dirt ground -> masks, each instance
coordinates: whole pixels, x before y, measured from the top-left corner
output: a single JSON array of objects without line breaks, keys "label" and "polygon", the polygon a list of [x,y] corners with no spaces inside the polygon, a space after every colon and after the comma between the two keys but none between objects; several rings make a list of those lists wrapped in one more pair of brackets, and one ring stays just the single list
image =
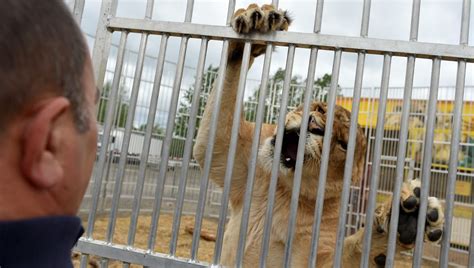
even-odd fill
[{"label": "dirt ground", "polygon": [[[162,213],[159,219],[155,251],[165,254],[169,252],[169,246],[171,238],[173,222],[173,215]],[[176,256],[186,258],[190,257],[192,241],[192,235],[184,230],[187,227],[194,227],[194,216],[189,216],[183,215],[181,221],[178,240],[178,244],[176,252]],[[134,247],[142,249],[146,249],[151,223],[151,215],[145,215],[139,217],[136,233]],[[115,231],[113,238],[113,243],[120,244],[127,244],[128,233],[130,222],[130,216],[121,215],[117,219]],[[199,243],[198,260],[206,262],[211,262],[213,257],[215,243],[212,241],[207,241],[201,238]],[[108,225],[108,217],[99,217],[96,221],[93,238],[99,240],[104,240],[106,236],[106,232]],[[204,219],[202,225],[203,233],[216,234],[217,226],[217,220],[211,219]],[[100,262],[99,258],[92,256],[89,267],[93,267]],[[122,267],[122,263],[117,261],[109,261],[109,267]],[[74,267],[79,267],[79,255],[74,256]],[[142,267],[140,266],[132,265],[131,267]],[[83,226],[87,226],[86,221]]]},{"label": "dirt ground", "polygon": [[[171,238],[173,222],[173,215],[162,213],[159,220],[155,250],[156,252],[165,253],[169,253],[169,246]],[[192,235],[184,229],[194,227],[194,216],[189,216],[183,215],[181,221],[176,256],[184,258],[189,258],[192,244]],[[136,233],[134,247],[141,249],[146,249],[151,222],[151,215],[144,215],[139,217]],[[113,243],[124,245],[127,244],[127,240],[130,221],[130,215],[122,215],[117,218],[115,232],[113,238]],[[201,237],[199,244],[198,256],[198,260],[205,262],[212,262],[214,250],[214,241],[207,241]],[[93,238],[99,240],[105,240],[106,232],[108,225],[108,217],[104,216],[97,219]],[[215,235],[218,223],[216,219],[204,219],[202,226],[202,233],[206,234]],[[401,255],[395,263],[395,267],[411,267],[411,257]],[[100,258],[91,255],[88,267],[94,268],[99,266]],[[80,268],[80,257],[76,253],[73,258],[74,267]],[[110,261],[108,267],[116,268],[122,267],[122,263],[117,261]],[[435,267],[437,263],[425,261],[421,267]],[[130,265],[134,268],[143,266],[135,265]],[[87,226],[86,221],[83,226]]]}]

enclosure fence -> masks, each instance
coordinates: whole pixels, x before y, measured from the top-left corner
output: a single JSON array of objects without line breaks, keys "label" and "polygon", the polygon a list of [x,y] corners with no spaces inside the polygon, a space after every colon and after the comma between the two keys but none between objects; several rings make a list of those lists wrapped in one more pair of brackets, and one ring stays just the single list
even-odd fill
[{"label": "enclosure fence", "polygon": [[[251,100],[238,99],[236,106],[249,121],[254,121],[258,131],[264,122],[283,126],[285,112],[301,104],[307,116],[311,99],[320,99],[328,105],[312,237],[311,266],[315,267],[330,149],[334,106],[338,104],[351,111],[351,120],[341,204],[347,205],[340,210],[334,267],[341,267],[342,243],[345,237],[364,225],[365,229],[361,267],[368,267],[375,205],[389,196],[393,197],[386,265],[393,268],[397,231],[401,185],[405,178],[421,178],[421,193],[416,244],[413,254],[413,266],[420,267],[423,258],[433,260],[443,267],[454,265],[474,267],[474,178],[473,87],[465,86],[466,64],[474,62],[474,47],[468,45],[471,0],[463,0],[459,46],[417,42],[421,0],[413,0],[410,41],[376,39],[368,37],[371,0],[364,0],[360,37],[325,35],[320,33],[324,0],[317,0],[314,33],[278,32],[271,35],[239,35],[227,26],[216,26],[191,23],[194,1],[187,0],[184,22],[175,22],[151,20],[154,0],[148,0],[144,19],[117,18],[117,0],[103,0],[93,51],[93,62],[97,84],[103,88],[97,116],[100,126],[99,149],[90,185],[80,211],[87,215],[87,229],[75,248],[81,254],[81,267],[86,267],[90,256],[99,256],[103,267],[108,267],[111,261],[121,261],[125,267],[135,264],[151,267],[203,267],[220,264],[224,227],[226,222],[229,187],[219,188],[209,182],[211,154],[206,154],[206,164],[200,168],[192,157],[192,146],[207,97],[213,82],[219,97],[223,89],[223,77],[230,40],[242,40],[249,47],[251,43],[266,44],[265,60],[258,94]],[[443,201],[446,221],[441,247],[423,244],[428,196],[436,196]],[[201,40],[198,64],[188,106],[179,106],[184,97],[182,83],[187,47],[191,38]],[[351,185],[351,174],[354,158],[357,123],[363,127],[368,140],[364,177],[358,185]],[[328,88],[316,88],[313,83],[318,53],[322,50],[334,52],[331,83]],[[383,55],[382,83],[379,88],[363,88],[362,83],[366,55]],[[301,179],[302,160],[296,166],[292,197],[285,262],[289,264]],[[342,53],[358,53],[354,87],[349,89],[338,88]],[[285,78],[279,84],[269,78],[270,62],[275,45],[288,47]],[[310,49],[307,83],[291,84],[295,48]],[[214,218],[217,228],[212,258],[204,259],[198,255],[203,246],[199,244],[205,218]],[[428,90],[412,87],[416,59],[432,60],[431,84]],[[405,86],[397,89],[388,87],[392,57],[407,58]],[[184,215],[194,215],[194,232],[186,258],[177,253]],[[172,73],[175,78],[167,82],[164,74],[169,37],[181,37],[178,60]],[[159,53],[156,58],[156,68],[149,79],[144,79],[143,67],[147,57],[147,41],[154,36],[160,36]],[[223,41],[221,63],[216,73],[204,70],[209,41]],[[454,61],[458,63],[456,85],[451,88],[440,87],[439,82],[441,62]],[[141,40],[133,71],[127,71],[127,42],[130,33],[140,34]],[[158,228],[166,214],[172,215],[167,250],[158,250]],[[117,244],[117,222],[123,212],[129,216],[126,240]],[[71,5],[75,18],[81,22],[85,0],[76,0]],[[98,239],[95,230],[96,224],[103,215],[108,215],[104,237]],[[217,129],[218,113],[213,114],[208,144],[212,149]],[[142,215],[149,215],[146,238],[137,237]],[[147,105],[138,105],[139,95],[146,87],[151,94]],[[245,202],[250,202],[254,174],[251,168]],[[227,18],[228,25],[235,8],[235,1],[229,0]],[[255,169],[258,144],[258,138],[250,155]],[[229,156],[236,153],[237,139],[230,139]],[[238,92],[245,90],[246,73],[242,72]],[[120,34],[119,45],[113,48],[112,34]],[[143,124],[136,126],[136,115],[145,114]],[[441,92],[454,92],[454,98],[443,99]],[[243,249],[239,246],[237,264],[242,263]],[[279,127],[276,139],[281,148],[282,131]],[[270,225],[265,227],[264,240],[268,239]],[[249,209],[243,211],[243,221],[248,220]],[[424,97],[416,99],[416,91],[424,91]],[[246,226],[242,224],[241,235],[245,241]],[[164,91],[171,92],[163,105]],[[233,167],[233,158],[229,157],[227,167]],[[302,159],[303,151],[298,150],[298,159]],[[115,57],[109,57],[113,49],[117,51]],[[266,266],[263,256],[259,266]],[[264,245],[262,256],[269,250]],[[276,183],[277,177],[272,176],[272,183]],[[274,204],[269,202],[269,212]],[[271,3],[278,7],[278,0]],[[139,245],[138,239],[146,241]]]}]

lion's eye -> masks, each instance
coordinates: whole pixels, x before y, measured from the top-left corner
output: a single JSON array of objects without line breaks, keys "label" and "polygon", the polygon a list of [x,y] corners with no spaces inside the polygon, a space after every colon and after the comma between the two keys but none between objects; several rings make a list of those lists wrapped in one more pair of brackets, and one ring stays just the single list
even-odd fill
[{"label": "lion's eye", "polygon": [[325,110],[320,106],[318,106],[317,109],[318,112],[324,115],[325,114]]},{"label": "lion's eye", "polygon": [[338,142],[342,149],[346,151],[347,151],[347,142],[340,140]]}]

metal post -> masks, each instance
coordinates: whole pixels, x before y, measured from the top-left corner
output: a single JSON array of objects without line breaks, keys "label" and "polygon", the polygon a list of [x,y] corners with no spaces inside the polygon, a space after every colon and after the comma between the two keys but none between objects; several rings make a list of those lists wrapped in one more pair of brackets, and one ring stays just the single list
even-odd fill
[{"label": "metal post", "polygon": [[161,208],[162,199],[167,170],[168,163],[172,141],[178,102],[179,98],[179,91],[180,91],[186,53],[189,37],[185,36],[181,41],[180,49],[176,72],[171,99],[170,109],[166,129],[166,133],[161,152],[161,159],[159,167],[159,172],[156,185],[154,202],[151,225],[148,242],[148,250],[153,250],[156,242],[156,233],[158,226]]},{"label": "metal post", "polygon": [[[453,213],[454,207],[455,187],[458,162],[458,154],[462,128],[462,114],[466,69],[466,62],[462,60],[458,62],[458,67],[456,85],[455,102],[453,110],[453,117],[450,154],[447,184],[445,210],[445,219],[440,256],[440,267],[448,267],[449,255]],[[463,10],[461,24],[460,45],[467,45],[468,41],[470,14],[470,0],[463,0]],[[474,248],[470,246],[470,255],[473,255]],[[471,221],[471,225],[474,226],[474,221]]]},{"label": "metal post", "polygon": [[[287,240],[285,246],[285,257],[284,262],[285,267],[291,266],[292,245],[294,240],[297,214],[303,169],[303,165],[306,142],[308,125],[309,111],[310,104],[312,99],[317,56],[318,50],[315,48],[311,48],[310,63],[308,70],[308,73],[305,94],[304,93],[303,115],[300,128],[295,169],[292,193],[291,198]],[[337,87],[337,77],[332,80],[336,80],[335,84]],[[336,92],[336,88],[334,87],[334,92]]]},{"label": "metal post", "polygon": [[148,34],[142,34],[138,57],[136,65],[135,74],[132,90],[129,108],[126,121],[125,130],[122,143],[120,158],[118,166],[118,171],[116,174],[111,211],[106,238],[107,242],[111,242],[113,239],[119,203],[126,166],[129,147],[136,107],[141,79],[144,62],[146,47],[148,39]]},{"label": "metal post", "polygon": [[[229,48],[229,40],[224,40],[221,54],[220,65],[218,74],[214,89],[216,92],[214,108],[212,115],[207,148],[205,157],[204,166],[202,170],[200,190],[198,205],[196,215],[191,251],[191,259],[195,260],[197,256],[199,244],[201,224],[202,224],[202,216],[204,208],[205,197],[208,184],[211,166],[213,150],[214,146],[218,122],[218,112],[220,109],[221,101],[225,79],[225,75],[227,66],[227,60]],[[229,0],[226,24],[229,26],[232,18],[235,7],[235,0]],[[221,206],[227,206],[227,203],[221,203]]]},{"label": "metal post", "polygon": [[421,181],[419,214],[418,217],[415,248],[413,256],[413,263],[414,267],[420,267],[422,259],[423,249],[424,234],[429,191],[430,180],[431,176],[432,154],[433,143],[434,135],[433,131],[435,126],[437,97],[438,97],[439,81],[440,67],[441,61],[438,57],[433,60],[432,74],[427,114],[425,138],[425,144],[423,149],[424,153],[422,164],[422,177]]},{"label": "metal post", "polygon": [[[225,77],[225,73],[227,64],[227,57],[229,46],[229,41],[225,40],[223,44],[220,63],[219,72],[214,90],[216,90],[216,97],[214,109],[212,114],[209,134],[209,138],[205,157],[204,166],[202,170],[200,190],[196,215],[193,237],[191,252],[191,259],[195,260],[197,256],[200,237],[200,232],[202,221],[202,216],[204,208],[205,196],[206,195],[212,161],[212,156],[215,140],[218,122],[218,112],[220,109],[222,95]],[[228,204],[220,204],[223,206]]]},{"label": "metal post", "polygon": [[[407,58],[407,65],[403,103],[399,136],[400,143],[398,148],[396,170],[396,175],[392,198],[392,206],[390,223],[389,228],[389,236],[386,259],[386,268],[392,268],[395,256],[398,223],[400,207],[399,203],[401,193],[401,189],[404,178],[404,172],[405,160],[408,136],[409,117],[412,95],[414,73],[415,61],[415,56],[412,55]],[[416,41],[418,37],[419,20],[421,0],[414,0],[412,9],[410,41]]]},{"label": "metal post", "polygon": [[190,167],[190,162],[194,136],[196,128],[196,123],[201,91],[204,66],[207,51],[208,41],[207,39],[202,39],[198,63],[192,103],[190,116],[188,123],[188,127],[185,145],[182,166],[179,181],[179,185],[177,197],[177,202],[174,215],[172,237],[170,243],[170,255],[174,256],[176,252],[177,243],[181,218],[182,209],[183,209],[186,186],[188,172]]},{"label": "metal post", "polygon": [[155,121],[157,106],[160,90],[163,71],[168,40],[168,36],[164,34],[161,38],[161,43],[157,63],[156,71],[154,79],[150,107],[148,114],[144,140],[140,160],[138,175],[132,208],[132,212],[128,236],[127,241],[128,245],[132,245],[134,242],[141,204],[141,200],[145,181],[146,171],[150,149],[150,146],[152,138],[152,133]]},{"label": "metal post", "polygon": [[369,257],[371,246],[371,239],[373,226],[373,222],[377,190],[379,181],[381,157],[382,151],[384,130],[385,114],[386,109],[391,62],[391,55],[385,53],[384,62],[382,75],[382,79],[378,110],[375,142],[373,155],[372,170],[370,181],[370,188],[366,213],[364,237],[363,240],[363,246],[362,257],[360,265],[361,268],[369,266]]},{"label": "metal post", "polygon": [[319,238],[322,214],[323,210],[325,189],[328,169],[329,161],[329,157],[332,135],[334,116],[337,86],[342,52],[341,50],[336,50],[335,52],[333,64],[331,85],[327,102],[328,102],[326,115],[327,115],[325,127],[325,131],[323,140],[323,144],[318,183],[317,195],[312,229],[311,246],[309,267],[315,267],[317,260],[317,250],[319,242]]},{"label": "metal post", "polygon": [[[344,170],[343,186],[342,190],[339,217],[337,236],[334,258],[334,267],[341,267],[344,237],[346,227],[347,211],[347,204],[349,203],[350,191],[350,187],[352,179],[352,173],[354,156],[358,124],[359,107],[361,95],[363,74],[364,70],[365,56],[365,52],[359,52],[356,70],[353,101],[352,102],[351,119],[348,144],[346,155],[346,160]],[[371,0],[365,0],[364,3],[363,13],[361,25],[361,36],[367,38],[369,22]]]}]

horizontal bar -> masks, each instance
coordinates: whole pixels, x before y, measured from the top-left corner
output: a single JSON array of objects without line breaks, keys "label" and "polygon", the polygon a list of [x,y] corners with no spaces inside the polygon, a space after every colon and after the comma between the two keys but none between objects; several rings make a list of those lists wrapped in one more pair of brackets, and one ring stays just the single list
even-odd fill
[{"label": "horizontal bar", "polygon": [[388,40],[372,38],[352,37],[294,32],[278,31],[268,35],[256,33],[246,35],[242,35],[234,32],[230,27],[174,22],[148,21],[139,19],[117,18],[111,18],[107,26],[110,31],[126,31],[142,33],[147,32],[153,34],[168,34],[172,36],[181,36],[185,35],[194,38],[201,38],[206,37],[212,40],[218,40],[229,39],[242,40],[242,38],[258,43],[263,43],[270,42],[276,45],[282,45],[287,46],[290,44],[304,48],[317,47],[324,50],[332,50],[339,49],[344,52],[357,52],[364,51],[369,54],[384,54],[388,53],[394,56],[403,56],[414,55],[418,58],[438,58],[451,61],[455,60],[464,59],[468,62],[474,62],[474,47],[470,46],[466,46],[404,41],[398,40]]},{"label": "horizontal bar", "polygon": [[103,241],[90,239],[80,238],[76,246],[73,250],[78,251],[84,254],[89,254],[119,261],[153,267],[188,267],[192,268],[197,267],[208,267],[208,265],[188,261],[176,258],[171,258],[167,255],[161,254],[152,254],[148,253],[144,250],[133,248],[123,245],[110,244]]}]

